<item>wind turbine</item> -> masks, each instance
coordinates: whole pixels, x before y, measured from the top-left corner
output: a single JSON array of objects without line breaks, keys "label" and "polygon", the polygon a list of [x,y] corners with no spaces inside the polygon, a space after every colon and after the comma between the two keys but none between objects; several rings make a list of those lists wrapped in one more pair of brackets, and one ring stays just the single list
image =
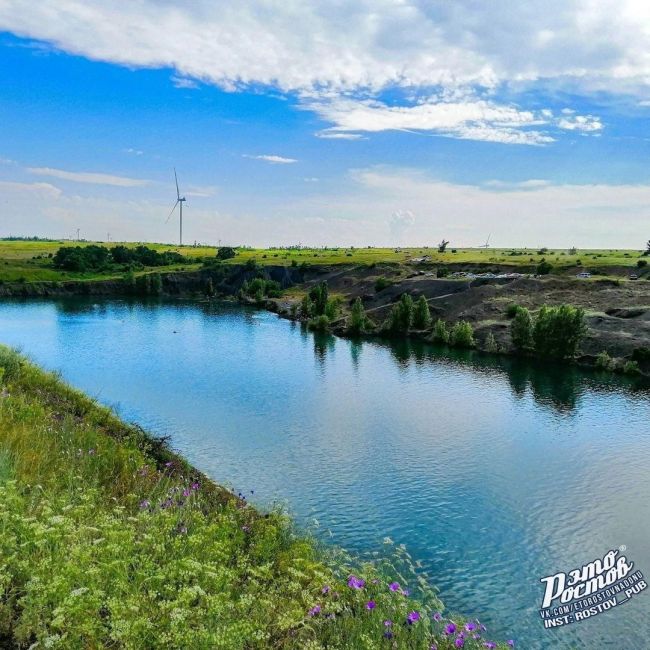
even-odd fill
[{"label": "wind turbine", "polygon": [[489,243],[491,235],[491,233],[490,233],[485,243],[485,244],[479,246],[479,248],[489,248]]},{"label": "wind turbine", "polygon": [[178,184],[177,175],[174,167],[174,173],[177,192],[177,199],[172,209],[169,214],[165,223],[169,222],[169,220],[174,212],[177,206],[179,206],[180,228],[179,241],[179,245],[182,246],[183,219],[183,204],[186,200],[185,196],[181,198]]}]

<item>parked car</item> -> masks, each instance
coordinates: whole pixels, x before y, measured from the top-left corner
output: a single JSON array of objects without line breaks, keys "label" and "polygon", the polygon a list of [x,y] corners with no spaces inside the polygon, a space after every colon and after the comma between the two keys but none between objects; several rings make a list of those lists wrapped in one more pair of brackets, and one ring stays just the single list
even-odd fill
[{"label": "parked car", "polygon": [[629,277],[630,280],[638,280],[638,277],[640,277],[636,274],[630,274]]}]

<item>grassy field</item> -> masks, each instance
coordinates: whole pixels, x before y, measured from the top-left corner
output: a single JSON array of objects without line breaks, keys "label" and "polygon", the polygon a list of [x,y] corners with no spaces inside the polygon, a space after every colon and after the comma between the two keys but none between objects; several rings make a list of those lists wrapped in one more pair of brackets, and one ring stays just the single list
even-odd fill
[{"label": "grassy field", "polygon": [[[642,250],[579,250],[574,253],[563,249],[551,249],[544,251],[523,248],[513,249],[449,249],[444,253],[438,253],[436,247],[422,248],[335,248],[321,249],[303,248],[237,249],[237,255],[225,263],[243,263],[253,258],[260,264],[274,264],[289,265],[293,263],[322,264],[344,264],[407,263],[412,260],[428,256],[432,264],[505,265],[514,268],[532,268],[544,259],[552,265],[555,273],[573,273],[579,264],[587,271],[599,271],[603,276],[612,270],[633,272],[642,254]],[[0,281],[19,282],[105,279],[120,276],[109,273],[100,274],[65,272],[53,268],[51,258],[61,246],[82,246],[97,242],[45,241],[14,241],[0,240]],[[171,267],[157,267],[158,271],[196,270],[204,258],[215,258],[216,247],[188,246],[183,247],[161,244],[145,244],[161,252],[167,250],[179,252],[191,259],[196,258],[196,264],[188,263]],[[106,246],[115,246],[117,242],[112,242]],[[138,243],[124,243],[135,247]]]},{"label": "grassy field", "polygon": [[415,649],[484,648],[489,638],[479,622],[444,616],[436,595],[406,561],[360,564],[336,549],[322,549],[313,540],[295,533],[287,517],[278,512],[263,515],[239,498],[214,485],[143,432],[118,420],[112,413],[0,345],[0,648],[20,648],[229,649],[278,648]]}]

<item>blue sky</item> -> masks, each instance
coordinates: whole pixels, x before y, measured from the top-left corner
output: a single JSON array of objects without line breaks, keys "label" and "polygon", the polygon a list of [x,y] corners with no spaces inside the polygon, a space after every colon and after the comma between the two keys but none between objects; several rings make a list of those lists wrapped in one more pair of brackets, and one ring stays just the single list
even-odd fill
[{"label": "blue sky", "polygon": [[196,2],[189,9],[151,0],[111,11],[99,3],[64,0],[33,4],[9,0],[0,7],[0,126],[0,235],[72,236],[78,227],[86,238],[174,242],[178,234],[175,220],[164,223],[174,200],[173,167],[177,168],[185,197],[185,241],[259,245],[293,244],[354,245],[432,244],[444,236],[458,246],[480,244],[491,232],[494,245],[640,247],[646,239],[650,193],[648,114],[650,110],[650,40],[641,27],[649,11],[638,1],[531,2],[524,10],[513,2],[493,11],[469,0],[453,5],[402,0],[308,3],[241,1],[215,9],[212,3]]}]

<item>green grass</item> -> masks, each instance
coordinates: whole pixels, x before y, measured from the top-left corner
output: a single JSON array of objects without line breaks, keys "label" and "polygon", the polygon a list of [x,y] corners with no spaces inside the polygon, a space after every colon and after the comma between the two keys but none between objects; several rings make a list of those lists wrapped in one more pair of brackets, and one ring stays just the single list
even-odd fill
[{"label": "green grass", "polygon": [[[310,538],[296,533],[287,517],[280,512],[261,514],[244,501],[205,479],[163,445],[137,428],[124,424],[113,413],[0,345],[0,646],[11,648],[248,648],[396,648],[425,649],[435,642],[439,648],[452,648],[455,635],[447,637],[441,631],[451,620],[434,621],[431,615],[442,607],[433,591],[402,556],[398,562],[358,563],[339,550],[322,548]],[[393,579],[414,590],[412,596],[388,588]],[[348,585],[352,572],[366,583],[359,590]],[[469,638],[465,648],[481,648],[483,642]],[[420,619],[408,625],[407,616],[418,611]]]},{"label": "green grass", "polygon": [[[513,270],[534,268],[543,258],[553,266],[553,273],[575,273],[578,260],[584,269],[590,271],[600,271],[602,275],[608,275],[613,269],[623,273],[636,271],[636,263],[642,254],[640,250],[607,249],[591,250],[578,250],[574,256],[564,249],[552,249],[540,254],[537,249],[489,249],[465,248],[438,254],[436,247],[424,248],[341,248],[322,249],[265,249],[239,248],[235,258],[228,260],[223,264],[241,264],[252,258],[262,265],[320,264],[331,265],[342,264],[367,265],[383,263],[402,264],[426,255],[430,257],[432,264],[442,265],[449,264],[508,266]],[[82,273],[64,272],[53,268],[49,254],[53,255],[61,246],[87,245],[98,242],[48,241],[14,241],[0,240],[0,281],[11,282],[22,282],[106,279],[122,277],[122,273]],[[170,267],[156,267],[157,271],[197,270],[203,258],[215,258],[217,247],[176,246],[163,244],[146,244],[158,251],[177,251],[190,258],[196,258],[196,264],[183,264]],[[139,243],[124,243],[128,246],[135,246]],[[112,242],[107,246],[114,246],[119,242]]]}]

